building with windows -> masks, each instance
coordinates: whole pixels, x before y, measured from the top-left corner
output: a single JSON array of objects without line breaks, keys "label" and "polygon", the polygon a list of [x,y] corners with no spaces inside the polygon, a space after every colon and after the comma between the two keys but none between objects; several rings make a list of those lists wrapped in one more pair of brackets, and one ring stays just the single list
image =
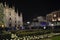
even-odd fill
[{"label": "building with windows", "polygon": [[[0,19],[2,18],[2,19],[4,23],[3,23],[4,27],[15,27],[18,28],[23,26],[23,17],[22,17],[22,13],[20,13],[20,16],[18,15],[18,11],[17,12],[15,12],[15,8],[14,7],[11,8],[11,7],[7,6],[6,3],[4,5],[2,3],[0,3],[0,14],[3,14],[3,18],[1,16]],[[1,19],[0,22],[2,22]],[[1,24],[1,23],[0,24]]]},{"label": "building with windows", "polygon": [[31,23],[30,27],[43,27],[48,25],[48,23],[46,19],[44,18],[46,17],[41,16],[37,16],[39,17],[34,18],[32,23]]},{"label": "building with windows", "polygon": [[51,12],[51,13],[46,15],[46,20],[51,22],[56,25],[60,25],[60,10],[58,11]]}]

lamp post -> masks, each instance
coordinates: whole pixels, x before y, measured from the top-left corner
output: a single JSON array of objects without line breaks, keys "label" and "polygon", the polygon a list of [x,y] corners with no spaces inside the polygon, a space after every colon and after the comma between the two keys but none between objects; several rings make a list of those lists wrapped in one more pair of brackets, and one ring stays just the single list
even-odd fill
[{"label": "lamp post", "polygon": [[30,22],[28,20],[27,24],[30,29],[32,28],[29,26]]},{"label": "lamp post", "polygon": [[[43,28],[45,31],[46,27],[46,26],[44,26]],[[42,32],[45,33],[45,32],[46,31]]]},{"label": "lamp post", "polygon": [[46,27],[45,25],[43,28],[44,29],[43,32],[43,37],[44,39],[44,35]]},{"label": "lamp post", "polygon": [[52,30],[52,34],[53,32],[54,26],[53,28],[54,24],[51,24]]}]

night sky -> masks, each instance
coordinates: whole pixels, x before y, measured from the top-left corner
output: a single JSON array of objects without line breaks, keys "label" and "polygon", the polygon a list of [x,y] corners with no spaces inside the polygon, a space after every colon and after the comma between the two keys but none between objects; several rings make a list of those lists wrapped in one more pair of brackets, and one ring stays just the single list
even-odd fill
[{"label": "night sky", "polygon": [[38,0],[34,1],[36,0],[30,1],[32,0],[28,1],[30,0],[26,1],[26,0],[25,1],[15,0],[1,0],[2,2],[6,1],[8,5],[9,3],[10,6],[14,5],[16,9],[18,9],[20,14],[21,11],[23,14],[24,21],[30,21],[34,18],[38,16],[47,16],[45,15],[49,13],[60,9],[60,1],[56,0],[58,1],[55,0],[51,1],[52,0],[48,1],[50,0],[44,0],[36,1]]}]

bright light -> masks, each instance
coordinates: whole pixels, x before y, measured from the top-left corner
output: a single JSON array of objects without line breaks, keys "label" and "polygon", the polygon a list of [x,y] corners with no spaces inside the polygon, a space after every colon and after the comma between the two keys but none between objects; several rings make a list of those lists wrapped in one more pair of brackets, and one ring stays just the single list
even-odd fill
[{"label": "bright light", "polygon": [[54,26],[54,24],[51,24],[51,26]]},{"label": "bright light", "polygon": [[54,17],[56,17],[56,14],[54,14]]},{"label": "bright light", "polygon": [[43,28],[46,29],[46,27]]},{"label": "bright light", "polygon": [[51,20],[54,21],[54,19]]},{"label": "bright light", "polygon": [[27,22],[27,24],[30,24],[30,22]]},{"label": "bright light", "polygon": [[58,18],[58,21],[60,21],[60,18]]},{"label": "bright light", "polygon": [[56,19],[52,19],[52,21],[58,21]]},{"label": "bright light", "polygon": [[1,26],[4,27],[4,25]]}]

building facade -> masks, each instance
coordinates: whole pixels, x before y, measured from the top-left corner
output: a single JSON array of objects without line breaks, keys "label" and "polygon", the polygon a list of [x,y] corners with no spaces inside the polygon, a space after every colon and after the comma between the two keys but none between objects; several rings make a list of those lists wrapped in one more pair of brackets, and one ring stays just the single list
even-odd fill
[{"label": "building facade", "polygon": [[55,24],[56,25],[60,25],[60,10],[58,11],[51,12],[51,13],[46,15],[46,20],[51,22]]},{"label": "building facade", "polygon": [[47,20],[45,20],[45,17],[41,16],[36,17],[34,20],[33,18],[33,23],[32,21],[31,26],[36,27],[34,26],[38,27],[47,26]]},{"label": "building facade", "polygon": [[[5,27],[15,27],[18,28],[23,26],[23,17],[22,17],[22,13],[20,13],[20,16],[18,15],[18,11],[17,12],[15,12],[15,8],[14,7],[10,8],[9,6],[6,5],[6,2],[4,6],[2,3],[0,5],[2,5],[2,6],[0,6],[2,8],[3,5],[3,9],[2,10],[3,10],[3,14],[5,15],[3,16],[4,25]],[[1,12],[0,14],[2,14]],[[0,10],[1,11],[1,9]]]}]

